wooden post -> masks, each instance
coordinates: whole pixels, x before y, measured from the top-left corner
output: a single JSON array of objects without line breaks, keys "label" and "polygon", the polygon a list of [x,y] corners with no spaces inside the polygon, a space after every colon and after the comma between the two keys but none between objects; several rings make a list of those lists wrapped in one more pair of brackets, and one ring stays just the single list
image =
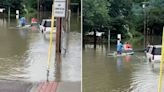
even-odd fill
[{"label": "wooden post", "polygon": [[10,26],[10,6],[8,6],[8,26]]},{"label": "wooden post", "polygon": [[62,44],[61,39],[62,27],[62,18],[59,18],[59,52],[61,55],[61,42]]},{"label": "wooden post", "polygon": [[110,51],[110,29],[108,32],[108,54]]},{"label": "wooden post", "polygon": [[62,18],[57,18],[56,23],[56,56],[57,62],[62,62],[60,61],[61,59],[60,60],[61,56],[60,58],[61,52],[61,39],[62,25]]},{"label": "wooden post", "polygon": [[96,49],[97,39],[96,33],[96,29],[94,29],[94,36],[93,34],[94,40],[94,49]]},{"label": "wooden post", "polygon": [[56,18],[56,56],[59,52],[59,32],[60,28],[59,30],[60,22],[60,18]]},{"label": "wooden post", "polygon": [[39,21],[40,17],[40,0],[37,0],[37,18]]},{"label": "wooden post", "polygon": [[56,62],[56,66],[55,70],[56,68],[56,73],[55,78],[56,76],[56,81],[59,82],[61,78],[61,47],[60,49],[61,43],[61,31],[62,27],[61,22],[62,24],[61,20],[62,22],[62,18],[56,18],[56,55],[55,60]]}]

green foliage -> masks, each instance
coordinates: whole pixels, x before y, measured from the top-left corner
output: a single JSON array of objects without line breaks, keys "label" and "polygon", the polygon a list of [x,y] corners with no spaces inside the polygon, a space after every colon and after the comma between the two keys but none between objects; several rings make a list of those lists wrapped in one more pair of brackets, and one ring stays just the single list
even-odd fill
[{"label": "green foliage", "polygon": [[[107,7],[108,5],[107,0],[83,0],[83,20],[84,18],[83,23],[84,30],[88,31],[93,28],[99,28],[103,26],[108,26],[109,17],[108,13],[108,9]],[[84,29],[86,28],[91,28],[89,29]]]},{"label": "green foliage", "polygon": [[71,0],[71,3],[80,3],[82,1],[80,0]]},{"label": "green foliage", "polygon": [[15,12],[15,10],[21,10],[22,9],[22,5],[20,4],[24,1],[22,0],[2,0],[0,3],[0,5],[4,6],[7,10],[9,6],[10,7],[12,12],[16,13]]},{"label": "green foliage", "polygon": [[125,32],[126,34],[128,30],[124,28],[126,27],[123,26],[128,25],[128,27],[130,27],[129,25],[131,24],[130,21],[132,13],[131,10],[132,4],[131,0],[110,0],[112,1],[108,1],[110,2],[110,6],[108,7],[109,9],[109,14],[111,18],[110,22],[109,20],[111,28],[109,29],[112,31],[117,31],[114,33],[120,33],[124,35],[125,35]]},{"label": "green foliage", "polygon": [[24,16],[28,18],[36,17],[37,15],[36,16],[37,12],[37,0],[24,0],[23,4],[24,8],[24,12],[25,10],[24,15]]},{"label": "green foliage", "polygon": [[25,3],[26,7],[35,9],[36,11],[37,7],[37,0],[24,0],[24,5]]},{"label": "green foliage", "polygon": [[150,1],[148,0],[131,0],[135,3],[140,3]]},{"label": "green foliage", "polygon": [[109,14],[111,17],[115,17],[120,16],[127,17],[131,12],[131,7],[132,3],[131,0],[111,0],[110,3],[109,10]]},{"label": "green foliage", "polygon": [[[164,26],[164,4],[164,0],[83,0],[83,28],[84,26],[83,30],[84,32],[90,30],[95,26],[101,28],[102,25],[105,25],[106,28],[111,30],[114,34],[120,33],[124,36],[127,37],[131,37],[131,38],[143,35],[144,27],[144,21],[146,21],[146,22],[148,33],[152,33],[152,32],[156,34],[161,35],[162,31],[162,27]],[[143,4],[146,3],[145,8],[143,8]],[[125,24],[127,27],[129,28],[125,28]]]},{"label": "green foliage", "polygon": [[[135,32],[136,31],[143,33],[144,27],[144,21],[147,21],[147,28],[149,33],[152,32],[159,35],[161,34],[162,28],[164,24],[164,8],[163,10],[164,4],[164,0],[147,0],[147,3],[145,8],[142,7],[142,2],[140,3],[133,3],[132,11],[133,13],[133,23],[135,28]],[[144,19],[144,13],[146,17]]]}]

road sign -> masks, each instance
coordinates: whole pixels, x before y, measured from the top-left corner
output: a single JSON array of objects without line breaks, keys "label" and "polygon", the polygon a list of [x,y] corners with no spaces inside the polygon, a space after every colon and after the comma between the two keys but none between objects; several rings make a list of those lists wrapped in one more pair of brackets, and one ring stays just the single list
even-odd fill
[{"label": "road sign", "polygon": [[19,15],[16,15],[16,19],[19,19]]},{"label": "road sign", "polygon": [[3,12],[5,9],[4,8],[0,8],[0,12]]},{"label": "road sign", "polygon": [[57,17],[65,17],[66,7],[66,0],[54,0],[54,16]]},{"label": "road sign", "polygon": [[19,10],[16,10],[16,19],[19,19]]},{"label": "road sign", "polygon": [[121,34],[118,34],[117,37],[119,39],[121,39]]},{"label": "road sign", "polygon": [[19,14],[19,10],[16,10],[16,14]]}]

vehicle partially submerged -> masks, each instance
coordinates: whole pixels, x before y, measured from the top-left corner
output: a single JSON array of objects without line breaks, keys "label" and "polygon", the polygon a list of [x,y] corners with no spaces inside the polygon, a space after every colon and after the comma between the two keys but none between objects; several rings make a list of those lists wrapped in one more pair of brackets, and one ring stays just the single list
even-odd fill
[{"label": "vehicle partially submerged", "polygon": [[145,52],[146,54],[146,60],[151,63],[152,63],[153,66],[154,64],[155,63],[159,63],[161,60],[161,55],[162,45],[148,45]]},{"label": "vehicle partially submerged", "polygon": [[[53,32],[51,26],[52,21],[51,23],[52,19],[43,19],[41,23],[40,28],[41,33],[43,33],[45,38],[48,39],[50,39],[51,30],[52,32],[52,37],[55,41],[56,35],[56,19],[54,19],[54,27]],[[62,39],[62,35],[64,34],[63,26],[61,29],[61,37]]]},{"label": "vehicle partially submerged", "polygon": [[[51,30],[52,30],[51,25],[51,19],[43,19],[41,23],[40,29],[42,33],[46,34],[50,34]],[[56,33],[56,20],[55,18],[54,24],[54,28],[53,33]]]},{"label": "vehicle partially submerged", "polygon": [[[49,19],[43,19],[41,23],[40,28],[41,33],[43,33],[45,38],[48,39],[50,38],[50,34],[52,29],[51,26],[51,21],[53,20]],[[54,21],[54,30],[52,32],[52,38],[54,39],[56,36],[56,18]]]}]

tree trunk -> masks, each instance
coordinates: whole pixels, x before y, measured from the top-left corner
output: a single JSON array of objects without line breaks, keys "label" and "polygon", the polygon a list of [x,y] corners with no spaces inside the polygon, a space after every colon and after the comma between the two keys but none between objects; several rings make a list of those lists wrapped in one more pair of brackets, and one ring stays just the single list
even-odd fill
[{"label": "tree trunk", "polygon": [[96,49],[96,45],[97,41],[96,36],[96,30],[94,28],[94,37],[93,35],[94,39],[94,49]]}]

